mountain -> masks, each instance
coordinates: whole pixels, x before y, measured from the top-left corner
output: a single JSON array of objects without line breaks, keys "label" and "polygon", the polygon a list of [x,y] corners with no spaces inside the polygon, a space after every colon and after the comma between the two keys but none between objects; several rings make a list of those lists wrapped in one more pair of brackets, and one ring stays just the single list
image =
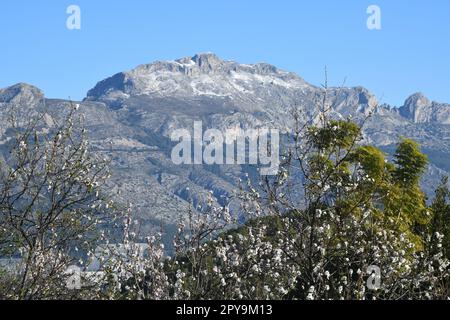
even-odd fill
[{"label": "mountain", "polygon": [[443,104],[430,101],[430,100],[421,93],[417,93],[412,95],[406,100],[404,105],[399,109],[401,115],[414,122],[415,123],[429,123],[450,124],[450,104]]},{"label": "mountain", "polygon": [[[256,177],[255,169],[249,166],[228,165],[220,166],[177,166],[172,163],[170,155],[174,143],[168,138],[176,128],[193,128],[193,121],[202,121],[205,128],[216,128],[222,130],[235,127],[252,128],[265,126],[276,127],[287,133],[292,127],[292,108],[301,110],[304,118],[313,121],[317,113],[317,106],[322,97],[323,89],[310,84],[296,74],[284,71],[266,63],[246,64],[223,60],[211,53],[203,53],[173,61],[161,61],[139,66],[132,70],[119,73],[98,83],[80,104],[80,109],[85,115],[93,150],[111,159],[113,175],[109,183],[111,192],[124,202],[132,203],[144,229],[149,229],[162,223],[175,228],[179,213],[187,210],[191,201],[199,211],[211,191],[217,203],[224,204],[237,188],[239,178],[249,173]],[[376,98],[364,87],[347,88],[329,88],[328,97],[334,117],[352,116],[358,121],[366,118],[370,111],[375,110],[364,126],[364,137],[367,142],[374,144],[391,154],[400,136],[410,137],[420,142],[431,161],[428,172],[423,180],[424,189],[431,195],[441,176],[450,173],[450,105],[429,101],[423,94],[417,93],[407,98],[403,106],[396,108],[385,104],[379,105]],[[57,115],[71,102],[63,100],[47,99],[39,89],[26,84],[19,84],[0,90],[0,152],[5,152],[8,139],[7,109],[14,107],[22,114],[35,112],[39,110]],[[233,202],[230,207],[237,208],[238,203]]]}]

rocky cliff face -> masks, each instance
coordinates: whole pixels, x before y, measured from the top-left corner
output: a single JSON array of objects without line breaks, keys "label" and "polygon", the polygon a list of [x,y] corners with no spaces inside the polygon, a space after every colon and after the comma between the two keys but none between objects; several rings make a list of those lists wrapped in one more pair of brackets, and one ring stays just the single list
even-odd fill
[{"label": "rocky cliff face", "polygon": [[[111,192],[124,201],[133,203],[144,226],[149,228],[162,222],[171,225],[175,224],[179,213],[184,212],[192,201],[197,207],[202,205],[208,192],[212,192],[218,203],[223,203],[236,189],[238,179],[251,170],[248,166],[177,166],[172,163],[170,154],[173,144],[169,138],[172,131],[178,128],[192,128],[194,121],[201,120],[205,128],[229,129],[238,126],[245,128],[264,126],[275,127],[287,132],[292,126],[292,108],[301,109],[305,119],[313,121],[317,111],[317,103],[322,97],[322,89],[309,84],[297,75],[264,63],[247,65],[231,61],[224,61],[213,54],[207,53],[172,61],[164,61],[140,66],[130,71],[119,73],[98,83],[80,104],[80,111],[85,113],[93,149],[111,158],[114,174],[110,182]],[[421,94],[414,94],[406,100],[404,106],[395,108],[385,105],[378,106],[376,98],[366,88],[329,88],[329,100],[334,116],[339,117],[353,116],[356,120],[364,118],[374,109],[373,115],[363,128],[366,140],[390,152],[400,136],[410,137],[420,142],[429,156],[432,163],[423,183],[427,191],[431,193],[441,174],[450,174],[450,164],[447,160],[450,154],[450,105],[430,101]],[[49,113],[58,114],[68,102],[63,100],[46,100],[40,90],[24,83],[0,90],[0,152],[5,149],[7,138],[6,109],[33,110],[41,109]]]},{"label": "rocky cliff face", "polygon": [[431,123],[450,124],[450,104],[444,104],[431,101],[427,98],[421,93],[417,93],[412,95],[406,100],[404,104],[399,110],[401,115],[402,115],[415,123]]}]

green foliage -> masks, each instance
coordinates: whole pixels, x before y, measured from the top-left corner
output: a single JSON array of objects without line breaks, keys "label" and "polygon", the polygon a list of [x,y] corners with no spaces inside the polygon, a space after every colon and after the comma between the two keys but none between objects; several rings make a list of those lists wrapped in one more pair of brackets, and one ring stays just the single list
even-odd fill
[{"label": "green foliage", "polygon": [[395,156],[394,162],[396,165],[393,175],[397,183],[406,188],[417,185],[423,172],[425,171],[427,163],[428,163],[427,156],[420,152],[420,148],[418,143],[409,139],[403,138],[399,144],[398,144]]},{"label": "green foliage", "polygon": [[403,233],[415,244],[415,250],[423,249],[424,227],[430,220],[430,216],[426,206],[426,198],[419,185],[420,179],[426,168],[427,158],[420,150],[419,144],[403,137],[397,146],[393,163],[387,161],[386,156],[380,149],[369,145],[358,145],[361,135],[361,128],[352,121],[333,120],[328,122],[322,127],[312,127],[307,132],[307,146],[303,148],[310,151],[304,174],[307,178],[307,188],[306,195],[310,200],[311,209],[314,210],[321,206],[334,207],[343,217],[350,214],[357,215],[371,209],[375,217],[385,221],[386,225]]},{"label": "green foliage", "polygon": [[349,121],[336,120],[332,120],[327,123],[324,127],[311,127],[309,130],[309,137],[311,142],[317,149],[322,150],[327,150],[339,148],[344,149],[348,149],[354,144],[356,140],[360,135],[360,129],[358,125],[353,122]]},{"label": "green foliage", "polygon": [[389,191],[392,199],[388,199],[387,208],[393,216],[397,215],[395,222],[403,232],[406,232],[415,244],[417,249],[421,250],[423,245],[424,231],[424,226],[428,224],[430,220],[430,215],[426,205],[426,198],[424,193],[421,189],[419,183],[423,173],[425,172],[428,161],[427,156],[420,152],[419,144],[409,139],[402,138],[397,147],[394,157],[394,162],[395,166],[392,172],[393,184]]},{"label": "green foliage", "polygon": [[386,169],[387,165],[386,156],[382,151],[377,148],[373,146],[361,146],[356,149],[352,155],[351,161],[358,162],[361,166],[362,170],[372,178],[376,179],[376,182],[380,182],[385,176]]}]

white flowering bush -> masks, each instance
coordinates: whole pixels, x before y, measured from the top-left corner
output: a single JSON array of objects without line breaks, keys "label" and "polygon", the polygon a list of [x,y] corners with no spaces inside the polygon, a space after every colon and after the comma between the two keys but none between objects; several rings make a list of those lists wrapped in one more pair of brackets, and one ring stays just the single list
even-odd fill
[{"label": "white flowering bush", "polygon": [[35,116],[27,123],[11,120],[15,138],[10,141],[11,150],[10,157],[0,164],[0,254],[3,259],[15,259],[14,270],[0,279],[0,297],[14,299],[40,299],[68,297],[76,295],[76,291],[68,292],[66,286],[67,275],[66,271],[69,266],[77,263],[82,264],[82,252],[86,252],[95,240],[97,232],[107,221],[109,213],[107,208],[109,204],[102,198],[100,187],[109,175],[105,161],[90,153],[82,116],[76,112],[77,106],[73,105],[58,119],[51,119],[50,129],[45,125],[44,116],[50,118],[48,114]]}]

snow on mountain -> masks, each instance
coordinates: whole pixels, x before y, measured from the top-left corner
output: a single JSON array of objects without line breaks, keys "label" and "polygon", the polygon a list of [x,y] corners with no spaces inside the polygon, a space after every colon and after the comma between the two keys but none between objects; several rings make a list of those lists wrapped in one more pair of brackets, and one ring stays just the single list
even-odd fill
[{"label": "snow on mountain", "polygon": [[106,100],[139,95],[170,96],[206,96],[229,97],[233,99],[243,98],[250,95],[256,95],[258,90],[262,86],[267,86],[270,91],[270,86],[292,90],[297,90],[308,86],[304,80],[292,73],[284,72],[271,65],[262,63],[253,65],[242,65],[235,62],[220,60],[215,54],[206,53],[171,61],[157,62],[139,66],[131,71],[119,73],[101,82],[94,88],[88,92],[87,100]]}]

